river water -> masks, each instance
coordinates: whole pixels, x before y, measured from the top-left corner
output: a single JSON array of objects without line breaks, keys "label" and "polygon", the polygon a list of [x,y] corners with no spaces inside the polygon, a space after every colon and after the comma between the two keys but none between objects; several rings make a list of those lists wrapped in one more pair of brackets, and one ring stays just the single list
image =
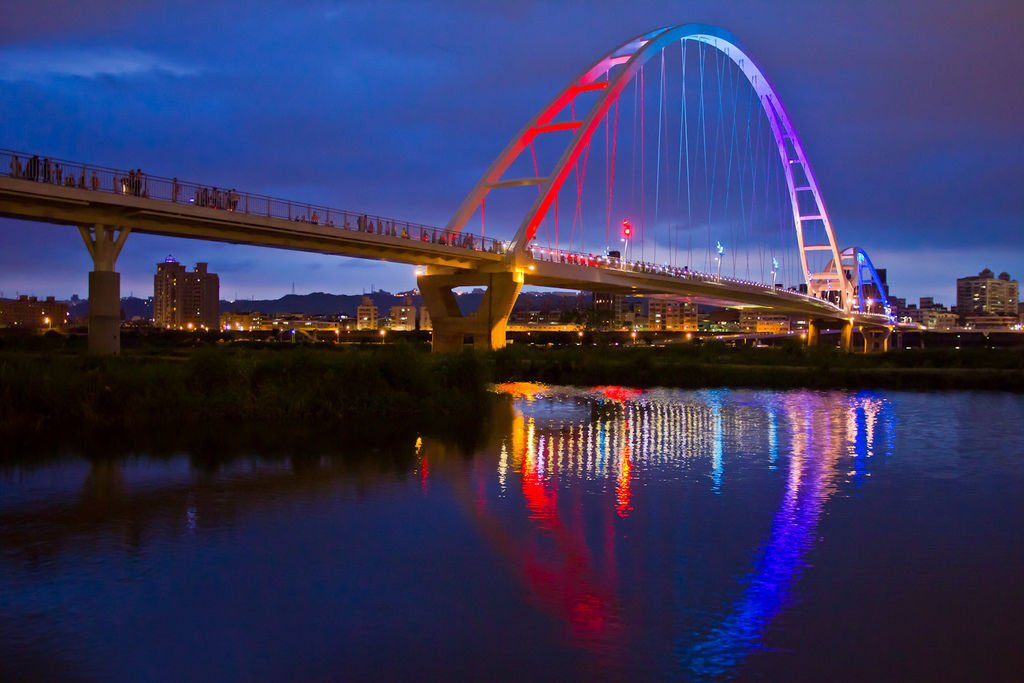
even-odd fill
[{"label": "river water", "polygon": [[102,456],[12,454],[0,464],[0,680],[166,681],[499,680],[1023,680],[1019,621],[1024,605],[1024,397],[995,393],[948,393],[581,389],[507,384],[479,443],[471,448],[431,438],[412,438],[400,449],[361,446],[338,455],[304,454],[300,442],[291,456]]}]

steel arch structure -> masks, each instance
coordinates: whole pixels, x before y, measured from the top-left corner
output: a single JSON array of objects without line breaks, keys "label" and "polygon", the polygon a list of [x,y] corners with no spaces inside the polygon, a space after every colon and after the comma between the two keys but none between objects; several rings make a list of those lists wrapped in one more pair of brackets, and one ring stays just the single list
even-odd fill
[{"label": "steel arch structure", "polygon": [[[448,230],[460,231],[493,189],[537,185],[540,192],[515,233],[509,256],[516,261],[525,260],[527,247],[555,200],[558,192],[606,114],[632,79],[650,59],[678,41],[701,42],[722,52],[737,65],[756,92],[769,123],[777,146],[787,185],[803,273],[810,294],[818,296],[831,291],[839,291],[841,309],[852,310],[854,292],[842,269],[812,272],[807,254],[814,251],[828,251],[834,263],[841,262],[840,252],[831,222],[817,182],[792,122],[775,91],[760,69],[730,33],[718,27],[700,24],[686,24],[663,28],[638,36],[605,55],[584,71],[537,113],[507,145],[468,194],[447,225]],[[573,137],[549,175],[537,178],[503,179],[506,171],[537,137],[560,131],[573,131]],[[582,94],[599,91],[599,97],[581,119],[565,121],[555,119]],[[827,243],[807,243],[808,226],[820,225],[827,238]],[[800,199],[803,193],[811,194],[814,208],[812,213],[802,214]]]},{"label": "steel arch structure", "polygon": [[850,309],[859,313],[871,313],[871,299],[865,299],[864,292],[865,285],[874,285],[877,293],[876,302],[881,306],[886,317],[894,322],[892,308],[885,291],[885,286],[866,251],[860,247],[848,247],[841,252],[841,268],[837,268],[834,260],[826,266],[826,271],[833,273],[840,270],[850,283],[851,291],[855,292],[855,298],[851,301]]}]

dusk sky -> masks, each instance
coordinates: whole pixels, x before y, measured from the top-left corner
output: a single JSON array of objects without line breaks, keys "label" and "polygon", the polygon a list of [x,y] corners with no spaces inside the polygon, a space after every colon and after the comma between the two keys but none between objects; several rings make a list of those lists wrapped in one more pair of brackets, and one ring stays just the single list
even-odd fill
[{"label": "dusk sky", "polygon": [[[1024,4],[1018,0],[949,0],[608,2],[261,2],[72,2],[12,0],[0,22],[0,147],[184,179],[442,226],[493,158],[531,115],[593,60],[633,35],[662,26],[694,22],[717,24],[736,35],[774,83],[797,127],[831,212],[840,244],[866,247],[878,267],[886,267],[893,294],[911,299],[927,294],[953,304],[955,278],[989,268],[1024,278],[1024,127],[1023,48]],[[119,261],[123,295],[151,296],[154,265],[169,254],[188,264],[206,260],[221,277],[221,298],[273,298],[291,291],[357,292],[372,286],[397,291],[414,287],[413,267],[200,241],[132,235]],[[0,219],[0,291],[65,296],[87,294],[88,255],[72,228]]]}]

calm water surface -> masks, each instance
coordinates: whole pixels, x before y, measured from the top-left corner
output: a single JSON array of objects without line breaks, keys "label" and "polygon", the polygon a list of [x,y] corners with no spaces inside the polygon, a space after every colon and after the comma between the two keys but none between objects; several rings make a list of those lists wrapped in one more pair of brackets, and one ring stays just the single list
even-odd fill
[{"label": "calm water surface", "polygon": [[179,681],[482,680],[1023,680],[1024,666],[1019,626],[1024,601],[1024,398],[1007,394],[947,393],[578,390],[510,384],[479,445],[470,451],[439,440],[417,439],[398,451],[329,456],[257,457],[52,457],[13,452],[0,467],[0,680]]}]

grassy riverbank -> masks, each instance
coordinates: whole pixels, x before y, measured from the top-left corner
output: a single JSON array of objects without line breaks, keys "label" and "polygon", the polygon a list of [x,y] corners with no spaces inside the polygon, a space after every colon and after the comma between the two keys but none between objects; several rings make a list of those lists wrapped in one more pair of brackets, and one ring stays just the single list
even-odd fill
[{"label": "grassy riverbank", "polygon": [[121,434],[125,439],[147,434],[171,441],[191,432],[263,433],[270,436],[290,432],[328,438],[415,431],[462,431],[484,412],[488,375],[483,359],[474,355],[433,356],[416,349],[398,346],[320,350],[284,347],[272,349],[203,348],[170,354],[133,353],[114,358],[95,358],[80,353],[0,351],[0,432],[52,436],[96,430]]},{"label": "grassy riverbank", "polygon": [[431,355],[424,346],[385,345],[305,348],[286,345],[245,348],[217,345],[194,348],[142,347],[115,358],[97,358],[55,343],[48,348],[0,348],[0,435],[76,441],[98,433],[97,443],[109,443],[112,434],[124,445],[159,442],[171,448],[199,437],[209,442],[282,443],[298,448],[348,439],[369,443],[421,433],[471,440],[486,420],[489,382],[528,381],[585,386],[612,384],[639,387],[731,387],[851,389],[970,389],[1024,391],[1024,353],[989,350],[906,351],[872,356],[842,354],[824,349],[809,351],[795,346],[769,349],[731,348],[715,344],[647,348],[572,346],[550,348],[513,345],[492,354]]},{"label": "grassy riverbank", "polygon": [[682,345],[658,348],[587,347],[539,348],[512,345],[493,355],[493,377],[498,381],[536,381],[555,384],[595,385],[615,384],[639,387],[663,386],[680,388],[725,387],[852,389],[943,389],[1024,391],[1024,353],[1002,350],[916,350],[877,355],[844,354],[828,349],[807,350],[796,346],[773,348],[732,348],[713,343],[702,345]]}]

